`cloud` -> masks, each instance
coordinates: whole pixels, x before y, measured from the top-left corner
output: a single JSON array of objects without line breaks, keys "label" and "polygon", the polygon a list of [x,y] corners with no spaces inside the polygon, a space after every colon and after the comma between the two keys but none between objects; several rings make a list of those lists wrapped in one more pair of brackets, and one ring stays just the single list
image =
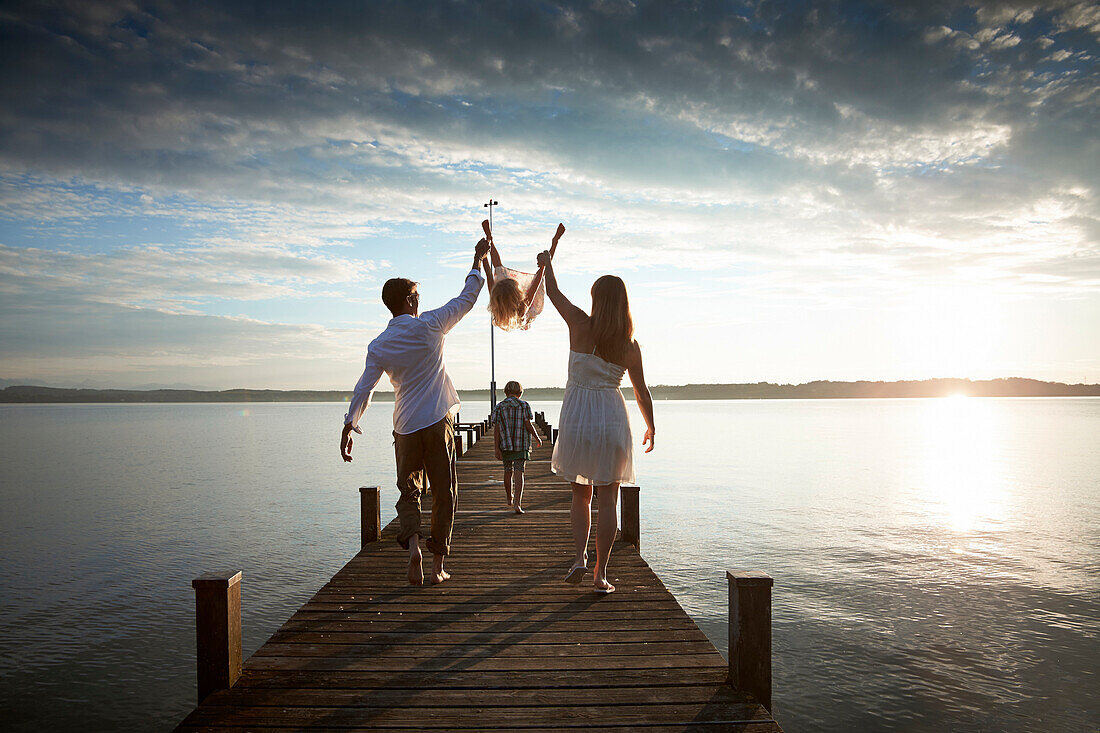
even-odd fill
[{"label": "cloud", "polygon": [[[327,3],[319,7],[273,3],[23,3],[0,9],[0,237],[1,288],[25,292],[36,278],[93,302],[181,316],[242,316],[279,327],[279,318],[249,303],[296,301],[301,321],[331,322],[323,303],[375,284],[392,259],[407,268],[415,255],[457,270],[465,265],[452,242],[474,236],[483,194],[506,200],[501,228],[507,256],[528,261],[559,218],[570,227],[562,263],[583,268],[595,252],[601,267],[644,273],[649,267],[723,276],[761,297],[794,294],[816,304],[844,303],[941,282],[981,281],[1007,294],[1078,299],[1095,290],[1100,212],[1100,86],[1096,61],[1100,19],[1091,3],[704,4],[687,13],[663,4],[601,3]],[[137,224],[166,233],[142,235]],[[30,320],[8,327],[33,331]]]}]

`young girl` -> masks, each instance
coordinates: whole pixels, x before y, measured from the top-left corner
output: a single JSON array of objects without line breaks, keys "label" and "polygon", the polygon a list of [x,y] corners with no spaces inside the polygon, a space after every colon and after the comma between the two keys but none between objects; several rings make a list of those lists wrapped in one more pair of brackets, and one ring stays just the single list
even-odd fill
[{"label": "young girl", "polygon": [[[488,221],[484,220],[481,225],[491,246],[490,253],[492,264],[484,263],[490,295],[489,308],[494,324],[503,330],[528,329],[532,321],[542,312],[545,292],[542,266],[534,275],[503,267],[498,251],[494,244]],[[559,223],[548,254],[552,257],[559,239],[565,232],[565,226]]]},{"label": "young girl", "polygon": [[567,382],[559,419],[559,432],[551,460],[552,471],[572,482],[571,523],[577,553],[564,580],[579,585],[587,569],[587,549],[591,527],[591,504],[594,486],[598,491],[598,517],[594,589],[600,593],[612,593],[616,588],[607,580],[607,566],[616,532],[619,483],[635,481],[631,434],[625,403],[619,388],[624,373],[628,373],[647,429],[642,442],[648,454],[654,447],[654,426],[652,400],[644,379],[640,347],[633,338],[633,325],[625,285],[619,277],[605,274],[593,283],[591,316],[570,302],[559,289],[548,251],[538,256],[539,267],[545,270],[546,293],[569,327],[570,350]]}]

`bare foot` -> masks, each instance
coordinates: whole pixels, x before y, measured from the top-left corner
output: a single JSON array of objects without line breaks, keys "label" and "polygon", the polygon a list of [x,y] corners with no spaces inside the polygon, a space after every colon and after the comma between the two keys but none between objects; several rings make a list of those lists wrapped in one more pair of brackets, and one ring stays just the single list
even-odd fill
[{"label": "bare foot", "polygon": [[578,586],[583,580],[583,578],[587,571],[587,555],[584,555],[580,562],[575,561],[565,577],[565,581]]},{"label": "bare foot", "polygon": [[603,580],[596,580],[594,583],[594,589],[597,593],[606,594],[615,592],[616,588],[605,579]]},{"label": "bare foot", "polygon": [[434,555],[433,560],[433,572],[431,582],[434,585],[442,583],[449,579],[452,576],[443,569],[444,555]]},{"label": "bare foot", "polygon": [[523,514],[526,512],[521,507],[517,506],[513,506],[514,512],[517,514]]},{"label": "bare foot", "polygon": [[424,581],[424,574],[422,564],[422,554],[417,546],[415,551],[411,551],[410,556],[408,570],[408,580],[411,585],[422,585]]}]

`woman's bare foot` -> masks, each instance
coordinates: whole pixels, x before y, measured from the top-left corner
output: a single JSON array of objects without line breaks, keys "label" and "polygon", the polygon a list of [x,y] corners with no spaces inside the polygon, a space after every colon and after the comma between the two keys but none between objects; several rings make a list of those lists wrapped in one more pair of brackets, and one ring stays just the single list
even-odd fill
[{"label": "woman's bare foot", "polygon": [[526,512],[519,506],[513,506],[514,512],[517,514],[523,514]]},{"label": "woman's bare foot", "polygon": [[578,585],[582,582],[584,574],[587,572],[587,553],[579,559],[575,559],[573,564],[565,577],[565,581],[572,584]]},{"label": "woman's bare foot", "polygon": [[594,580],[594,590],[598,593],[606,594],[615,592],[616,588],[605,579],[600,580]]},{"label": "woman's bare foot", "polygon": [[422,554],[418,545],[414,545],[410,543],[410,556],[408,570],[408,580],[411,585],[422,585],[424,581],[424,574],[422,564]]}]

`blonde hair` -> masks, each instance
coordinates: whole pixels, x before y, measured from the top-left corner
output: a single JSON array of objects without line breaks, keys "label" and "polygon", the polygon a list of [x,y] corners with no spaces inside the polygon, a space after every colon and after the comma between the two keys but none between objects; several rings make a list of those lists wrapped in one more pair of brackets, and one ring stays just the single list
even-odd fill
[{"label": "blonde hair", "polygon": [[518,381],[510,380],[504,387],[505,394],[511,396],[520,396],[523,390],[521,385]]},{"label": "blonde hair", "polygon": [[591,288],[592,304],[590,323],[595,344],[595,352],[603,359],[613,362],[621,362],[625,356],[628,348],[633,342],[634,328],[625,284],[618,276],[606,275],[597,279]]},{"label": "blonde hair", "polygon": [[505,277],[495,283],[490,294],[488,309],[492,315],[493,324],[504,330],[511,330],[522,326],[527,309],[527,305],[525,295],[517,281],[510,277]]}]

